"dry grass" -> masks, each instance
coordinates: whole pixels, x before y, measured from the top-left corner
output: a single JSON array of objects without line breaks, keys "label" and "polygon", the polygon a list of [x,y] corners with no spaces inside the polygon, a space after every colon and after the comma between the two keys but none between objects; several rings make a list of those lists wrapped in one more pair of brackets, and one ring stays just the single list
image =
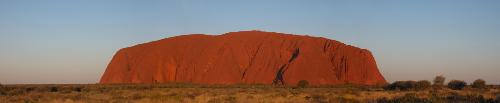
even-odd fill
[{"label": "dry grass", "polygon": [[338,102],[409,102],[413,101],[436,102],[455,102],[452,100],[465,101],[463,102],[471,101],[490,100],[498,102],[498,98],[500,98],[500,92],[498,86],[491,86],[487,89],[480,90],[469,88],[462,90],[453,90],[447,89],[431,90],[433,89],[414,91],[385,91],[378,87],[331,86],[327,87],[303,88],[281,87],[274,87],[266,85],[234,85],[230,86],[222,85],[203,85],[181,84],[162,84],[140,85],[105,85],[89,84],[85,85],[79,84],[73,85],[4,85],[0,90],[0,102],[30,102],[69,103],[86,103],[115,102],[121,103],[125,102],[139,103],[164,102],[195,103],[232,103],[236,102],[241,103],[296,103],[313,102],[317,103]]}]

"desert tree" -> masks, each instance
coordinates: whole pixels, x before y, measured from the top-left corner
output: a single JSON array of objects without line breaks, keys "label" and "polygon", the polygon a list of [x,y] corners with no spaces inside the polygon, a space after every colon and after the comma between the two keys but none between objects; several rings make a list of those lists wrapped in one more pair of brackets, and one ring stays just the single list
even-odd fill
[{"label": "desert tree", "polygon": [[419,80],[421,81],[417,81],[415,88],[417,90],[423,90],[427,89],[431,87],[431,82],[427,80]]},{"label": "desert tree", "polygon": [[448,88],[455,90],[460,90],[464,88],[467,84],[467,83],[461,80],[453,80],[448,83]]},{"label": "desert tree", "polygon": [[417,84],[417,82],[412,80],[410,80],[405,82],[404,83],[404,90],[414,90]]},{"label": "desert tree", "polygon": [[482,79],[479,79],[475,80],[472,84],[472,86],[473,88],[482,89],[486,88],[486,82]]},{"label": "desert tree", "polygon": [[446,78],[444,76],[440,75],[438,76],[436,76],[433,81],[433,86],[439,86],[437,87],[444,86],[444,83]]},{"label": "desert tree", "polygon": [[402,81],[396,81],[394,82],[389,84],[384,87],[385,90],[394,90],[399,89],[399,85],[400,85],[404,82]]},{"label": "desert tree", "polygon": [[391,84],[390,84],[383,88],[386,90],[410,90],[415,89],[415,88],[417,84],[417,82],[413,81],[409,80],[411,81],[396,81]]}]

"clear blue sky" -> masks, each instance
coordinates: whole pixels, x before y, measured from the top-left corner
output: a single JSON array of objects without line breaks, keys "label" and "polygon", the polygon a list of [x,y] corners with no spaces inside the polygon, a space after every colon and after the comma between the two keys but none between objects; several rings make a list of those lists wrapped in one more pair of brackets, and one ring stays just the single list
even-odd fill
[{"label": "clear blue sky", "polygon": [[389,81],[431,79],[435,76],[441,74],[449,79],[460,79],[469,82],[480,77],[490,83],[500,84],[500,76],[500,1],[496,0],[355,0],[285,0],[281,1],[261,0],[204,0],[196,1],[184,0],[164,1],[147,0],[0,0],[0,82],[6,84],[29,83],[96,83],[100,78],[111,58],[118,49],[136,44],[178,35],[195,33],[216,34],[235,31],[248,30],[259,30],[319,36],[337,40],[363,48],[370,49],[374,54],[380,70]]}]

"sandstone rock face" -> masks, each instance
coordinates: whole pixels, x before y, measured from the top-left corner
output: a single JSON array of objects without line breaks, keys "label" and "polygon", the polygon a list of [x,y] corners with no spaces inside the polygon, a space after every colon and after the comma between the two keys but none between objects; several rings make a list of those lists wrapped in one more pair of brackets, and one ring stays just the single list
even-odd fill
[{"label": "sandstone rock face", "polygon": [[255,31],[242,31],[238,32],[232,32],[220,35],[211,35],[195,34],[172,37],[121,49],[115,55],[109,64],[100,81],[103,84],[126,83],[161,83],[176,82],[202,84],[277,84],[294,85],[301,80],[306,80],[312,85],[358,84],[367,85],[384,84],[386,81],[379,71],[375,61],[370,51],[341,43],[337,41],[319,37],[315,37],[295,35],[271,32]]}]

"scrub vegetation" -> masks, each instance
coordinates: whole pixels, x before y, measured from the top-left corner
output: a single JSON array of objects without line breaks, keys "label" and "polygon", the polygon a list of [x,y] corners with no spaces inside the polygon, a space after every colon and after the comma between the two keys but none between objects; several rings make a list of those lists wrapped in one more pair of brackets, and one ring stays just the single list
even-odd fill
[{"label": "scrub vegetation", "polygon": [[[426,80],[419,81],[398,81],[382,86],[365,86],[343,85],[319,86],[308,86],[307,80],[300,82],[295,86],[252,85],[204,85],[177,83],[155,84],[119,84],[113,85],[91,84],[47,84],[25,85],[0,85],[0,102],[23,102],[27,103],[36,102],[50,102],[54,103],[63,102],[67,103],[78,102],[98,103],[101,102],[116,102],[120,103],[125,102],[143,103],[158,102],[201,103],[232,103],[236,102],[251,103],[290,103],[303,102],[312,103],[344,102],[353,103],[361,102],[382,103],[404,103],[408,102],[431,103],[464,102],[498,103],[500,99],[500,86],[496,85],[486,85],[484,81],[478,80],[469,85],[465,84],[462,88],[463,81],[454,82],[452,81],[445,84],[432,84]],[[432,85],[437,85],[442,86],[436,88]]]}]

